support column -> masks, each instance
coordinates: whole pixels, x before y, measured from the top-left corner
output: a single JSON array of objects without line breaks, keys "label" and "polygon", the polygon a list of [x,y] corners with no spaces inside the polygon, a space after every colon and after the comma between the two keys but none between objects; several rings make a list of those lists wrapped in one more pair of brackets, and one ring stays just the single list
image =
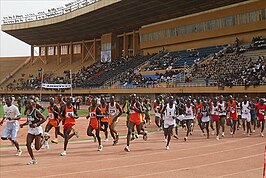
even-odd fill
[{"label": "support column", "polygon": [[126,33],[124,33],[123,38],[123,49],[124,51],[123,56],[126,57],[128,56],[128,41]]},{"label": "support column", "polygon": [[136,35],[137,37],[135,30],[133,30],[133,38],[132,36],[133,40],[132,38],[133,42],[133,56],[137,55],[136,54],[137,48],[136,50],[136,45],[137,41],[136,40]]},{"label": "support column", "polygon": [[70,64],[72,64],[73,60],[73,45],[71,41],[70,43],[69,53],[70,55]]},{"label": "support column", "polygon": [[96,62],[96,39],[94,37],[93,46],[93,53],[94,59]]},{"label": "support column", "polygon": [[58,66],[61,62],[61,48],[60,43],[58,43],[57,48],[57,64]]},{"label": "support column", "polygon": [[34,45],[31,45],[31,62],[33,65],[34,57]]},{"label": "support column", "polygon": [[48,60],[48,48],[46,44],[45,47],[45,64],[49,63],[47,62]]},{"label": "support column", "polygon": [[84,47],[85,43],[84,45],[84,39],[82,42],[82,46],[80,47],[82,47],[81,51],[82,55],[81,59],[81,63],[83,63],[84,59],[85,51],[85,45]]}]

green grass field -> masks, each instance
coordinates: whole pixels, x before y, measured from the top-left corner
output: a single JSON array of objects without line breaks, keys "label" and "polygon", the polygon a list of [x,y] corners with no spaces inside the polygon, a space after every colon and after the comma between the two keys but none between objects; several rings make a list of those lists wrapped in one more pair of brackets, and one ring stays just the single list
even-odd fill
[{"label": "green grass field", "polygon": [[[78,115],[81,116],[86,116],[88,114],[88,110],[86,109],[82,109],[78,110]],[[0,116],[2,119],[3,115],[3,106],[4,105],[0,104]],[[25,117],[24,112],[25,108],[23,106],[21,110],[22,117]],[[43,113],[44,116],[48,116],[48,111],[46,107],[45,110]]]}]

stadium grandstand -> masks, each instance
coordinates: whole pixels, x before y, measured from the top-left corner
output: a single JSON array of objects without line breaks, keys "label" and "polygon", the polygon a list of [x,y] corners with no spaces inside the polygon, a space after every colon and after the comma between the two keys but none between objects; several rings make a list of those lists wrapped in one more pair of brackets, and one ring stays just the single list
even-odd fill
[{"label": "stadium grandstand", "polygon": [[[72,2],[60,7],[27,14],[3,17],[2,31],[26,43],[31,45],[31,56],[22,58],[1,58],[1,72],[0,85],[1,93],[26,94],[41,92],[45,94],[54,94],[60,92],[79,94],[100,93],[132,93],[132,91],[139,93],[160,93],[164,92],[177,93],[224,93],[264,93],[266,80],[265,72],[266,40],[265,26],[266,22],[266,3],[262,0],[224,0],[211,2],[202,0],[193,1],[177,0],[161,1],[97,0],[82,0]],[[50,87],[46,84],[70,84],[72,88],[61,89]],[[192,5],[195,2],[197,6]]]},{"label": "stadium grandstand", "polygon": [[[31,12],[3,17],[1,27],[3,32],[29,45],[29,55],[25,57],[0,57],[0,178],[29,177],[58,177],[75,178],[82,177],[131,178],[135,177],[156,178],[220,178],[224,177],[243,178],[266,178],[266,150],[265,143],[266,99],[266,0],[75,0],[67,4],[38,12]],[[47,0],[51,5],[56,1]]]}]

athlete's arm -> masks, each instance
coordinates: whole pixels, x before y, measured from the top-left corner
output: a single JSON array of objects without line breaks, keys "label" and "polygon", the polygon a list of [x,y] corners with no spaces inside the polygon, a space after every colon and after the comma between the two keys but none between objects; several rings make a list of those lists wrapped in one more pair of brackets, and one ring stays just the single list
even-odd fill
[{"label": "athlete's arm", "polygon": [[66,111],[66,106],[65,106],[61,109],[63,110],[60,110],[59,116],[63,119],[61,120],[65,120],[66,119],[65,114],[66,116],[65,109]]},{"label": "athlete's arm", "polygon": [[77,113],[77,110],[73,107],[74,114],[73,118],[76,119],[80,118],[79,117]]},{"label": "athlete's arm", "polygon": [[192,105],[192,108],[194,116],[196,115],[196,109],[194,105]]},{"label": "athlete's arm", "polygon": [[20,128],[23,128],[23,126],[28,125],[28,121],[22,124],[20,124]]},{"label": "athlete's arm", "polygon": [[90,105],[88,108],[88,116],[87,114],[86,119],[89,119],[90,117]]},{"label": "athlete's arm", "polygon": [[113,118],[113,121],[116,122],[119,116],[120,117],[122,114],[122,110],[119,104],[117,103],[116,102],[116,107],[119,111],[118,115]]},{"label": "athlete's arm", "polygon": [[36,105],[36,109],[38,109],[42,114],[45,110],[45,108],[41,106],[41,105],[37,103]]},{"label": "athlete's arm", "polygon": [[0,127],[1,125],[2,127],[4,120],[7,118],[4,116],[1,121],[0,123]]},{"label": "athlete's arm", "polygon": [[119,110],[119,114],[116,116],[119,117],[122,115],[122,110],[119,104],[117,103],[116,104],[116,108]]},{"label": "athlete's arm", "polygon": [[97,106],[96,109],[96,118],[99,119],[103,118],[103,116],[101,116],[105,113],[102,113],[100,108]]},{"label": "athlete's arm", "polygon": [[165,106],[161,109],[160,115],[161,113],[161,118],[163,118],[163,113],[165,112],[167,105],[163,105]]},{"label": "athlete's arm", "polygon": [[54,117],[57,121],[58,119],[59,113],[59,109],[55,104],[54,107],[53,111],[54,115]]}]

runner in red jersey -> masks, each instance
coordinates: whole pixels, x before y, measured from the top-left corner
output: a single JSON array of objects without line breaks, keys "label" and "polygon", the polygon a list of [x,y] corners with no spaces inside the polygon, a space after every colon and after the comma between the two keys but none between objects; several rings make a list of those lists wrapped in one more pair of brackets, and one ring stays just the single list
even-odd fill
[{"label": "runner in red jersey", "polygon": [[266,106],[265,102],[263,98],[261,98],[259,103],[256,106],[258,121],[258,128],[261,127],[261,134],[260,132],[261,137],[264,137],[263,131],[264,131],[265,124],[266,110]]}]

